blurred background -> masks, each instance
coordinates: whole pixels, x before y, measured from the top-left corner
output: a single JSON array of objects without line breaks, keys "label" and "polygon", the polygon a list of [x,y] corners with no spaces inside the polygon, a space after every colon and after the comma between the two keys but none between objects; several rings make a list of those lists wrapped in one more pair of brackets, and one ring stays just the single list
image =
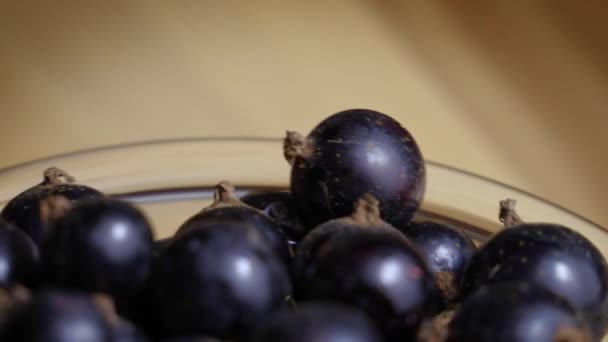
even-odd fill
[{"label": "blurred background", "polygon": [[506,1],[489,3],[482,1],[403,1],[379,0],[285,1],[82,1],[63,2],[3,1],[0,12],[0,169],[42,157],[86,148],[154,139],[208,136],[238,136],[283,137],[285,129],[307,132],[324,117],[339,110],[357,107],[376,109],[397,118],[415,136],[426,158],[486,176],[530,191],[608,227],[605,193],[608,188],[608,76],[607,1],[591,0],[582,4],[570,1]]}]

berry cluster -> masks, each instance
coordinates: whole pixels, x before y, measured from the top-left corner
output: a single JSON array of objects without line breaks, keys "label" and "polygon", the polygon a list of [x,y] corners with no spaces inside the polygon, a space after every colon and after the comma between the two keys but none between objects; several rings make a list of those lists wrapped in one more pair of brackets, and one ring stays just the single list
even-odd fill
[{"label": "berry cluster", "polygon": [[599,341],[608,328],[608,266],[604,257],[590,241],[572,229],[555,224],[523,222],[515,211],[513,199],[501,202],[500,218],[506,227],[478,246],[456,227],[433,221],[419,221],[415,216],[424,194],[426,178],[423,157],[412,135],[391,117],[375,111],[358,109],[339,112],[322,121],[308,136],[289,131],[284,141],[284,155],[291,166],[290,191],[250,193],[239,199],[232,184],[225,181],[216,185],[213,204],[186,220],[169,239],[155,240],[152,227],[137,207],[76,183],[73,177],[56,167],[45,170],[43,182],[14,197],[2,211],[0,223],[0,341],[117,342],[146,341],[328,342],[457,341],[557,341]]}]

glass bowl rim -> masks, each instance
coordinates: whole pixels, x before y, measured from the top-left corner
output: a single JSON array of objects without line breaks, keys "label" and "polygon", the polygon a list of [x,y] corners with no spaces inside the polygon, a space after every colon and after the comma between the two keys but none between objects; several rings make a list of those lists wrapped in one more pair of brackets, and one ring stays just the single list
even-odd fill
[{"label": "glass bowl rim", "polygon": [[[138,147],[169,144],[193,142],[201,143],[226,142],[255,142],[278,143],[282,142],[282,138],[274,137],[248,136],[211,136],[207,137],[185,137],[144,140],[129,142],[103,145],[60,153],[55,154],[18,163],[0,168],[0,177],[9,172],[14,172],[21,168],[25,168],[32,165],[49,161],[60,158],[73,157],[98,152],[107,152],[120,149]],[[608,230],[599,224],[584,216],[533,193],[497,180],[490,177],[439,162],[431,160],[425,158],[425,163],[441,169],[478,179],[521,194],[527,196],[570,215],[600,230],[607,232]]]}]

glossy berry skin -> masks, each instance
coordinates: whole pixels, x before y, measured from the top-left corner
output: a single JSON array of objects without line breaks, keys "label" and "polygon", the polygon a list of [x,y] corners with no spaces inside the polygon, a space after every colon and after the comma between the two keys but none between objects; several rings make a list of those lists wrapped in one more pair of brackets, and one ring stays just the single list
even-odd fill
[{"label": "glossy berry skin", "polygon": [[100,309],[95,305],[90,296],[81,293],[69,292],[46,291],[38,294],[28,303],[14,311],[0,332],[0,340],[5,341],[36,342],[75,342],[79,341],[98,342],[109,342],[111,337],[111,330]]},{"label": "glossy berry skin", "polygon": [[387,340],[410,340],[414,338],[421,320],[435,309],[437,299],[433,279],[425,264],[423,259],[405,237],[386,233],[382,230],[360,230],[343,231],[333,235],[320,245],[312,256],[299,281],[297,299],[312,300],[334,300],[353,305],[363,310],[373,318],[382,329]]},{"label": "glossy berry skin", "polygon": [[27,286],[35,286],[38,280],[39,265],[40,259],[38,248],[30,238],[22,231],[13,225],[1,219],[0,220],[0,265],[2,265],[0,273],[0,287],[7,288],[19,284]]},{"label": "glossy berry skin", "polygon": [[461,303],[449,325],[447,341],[452,342],[468,341],[491,342],[539,342],[570,341],[590,341],[590,332],[581,314],[577,311],[565,300],[544,289],[525,282],[505,283],[482,287]]},{"label": "glossy berry skin", "polygon": [[595,336],[601,336],[605,333],[608,320],[608,266],[600,251],[588,240],[580,234],[568,228],[553,224],[522,224],[502,230],[483,245],[473,257],[465,273],[463,288],[465,295],[486,284],[513,281],[527,281],[550,290],[557,295],[566,299],[582,312],[590,325]]},{"label": "glossy berry skin", "polygon": [[462,279],[465,269],[476,250],[476,246],[470,238],[461,231],[455,228],[449,227],[441,223],[426,221],[428,222],[413,222],[402,228],[400,230],[417,248],[425,258],[427,265],[434,276],[439,289],[441,290],[446,304],[453,301],[457,296],[459,292]]},{"label": "glossy berry skin", "polygon": [[282,230],[288,238],[291,245],[294,246],[303,238],[307,231],[300,218],[293,198],[291,193],[283,191],[278,191],[274,192],[269,192],[253,193],[245,195],[240,199],[244,203],[262,211],[280,225]]},{"label": "glossy berry skin", "polygon": [[274,251],[279,256],[286,262],[290,262],[291,258],[291,252],[286,238],[283,234],[279,225],[273,220],[259,211],[251,207],[244,207],[239,206],[235,207],[223,207],[210,210],[204,211],[188,219],[177,231],[175,235],[178,238],[185,233],[195,230],[204,229],[208,227],[220,225],[224,223],[242,224],[248,226],[252,226],[259,230],[268,240]]},{"label": "glossy berry skin", "polygon": [[54,206],[69,206],[84,200],[104,197],[102,193],[92,188],[83,185],[73,184],[45,184],[43,183],[33,187],[21,193],[11,200],[4,208],[0,216],[9,222],[14,224],[28,234],[38,246],[45,240],[48,235],[49,221],[52,218],[45,209]]},{"label": "glossy berry skin", "polygon": [[329,241],[345,240],[360,233],[382,234],[397,240],[403,240],[403,234],[393,227],[380,219],[376,200],[372,198],[371,208],[366,206],[365,200],[360,200],[355,206],[354,212],[360,212],[362,216],[357,217],[356,214],[343,218],[331,220],[320,225],[308,233],[298,245],[295,251],[293,266],[296,279],[296,296],[299,292],[300,285],[306,286],[306,273],[311,271],[309,266],[319,251]]},{"label": "glossy berry skin", "polygon": [[228,221],[190,231],[180,236],[169,246],[161,257],[153,274],[151,289],[153,293],[151,297],[158,317],[159,336],[196,335],[200,334],[220,338],[235,338],[245,336],[254,325],[267,314],[284,306],[286,296],[290,294],[291,285],[286,268],[273,251],[265,236],[255,227]]},{"label": "glossy berry skin", "polygon": [[297,311],[287,310],[274,314],[265,321],[254,335],[250,342],[281,342],[285,341],[296,342],[379,342],[384,341],[372,321],[363,313],[351,307],[330,303],[305,303],[298,306]]},{"label": "glossy berry skin", "polygon": [[396,226],[407,223],[419,206],[425,189],[425,169],[422,154],[410,133],[391,117],[375,111],[364,109],[354,109],[337,113],[329,117],[316,126],[304,141],[297,142],[292,132],[288,133],[285,143],[285,156],[291,164],[291,191],[303,220],[312,228],[328,220],[345,216],[350,213],[355,201],[365,193],[370,193],[379,200],[383,219]]},{"label": "glossy berry skin", "polygon": [[114,296],[117,301],[127,299],[136,293],[144,284],[149,274],[153,253],[153,236],[151,228],[145,216],[135,207],[125,202],[109,199],[99,199],[80,203],[54,223],[51,234],[42,249],[43,259],[47,281],[56,285],[71,287],[93,292],[103,292]]},{"label": "glossy berry skin", "polygon": [[268,216],[262,211],[243,203],[236,195],[234,186],[229,181],[223,181],[216,185],[214,193],[214,201],[211,205],[189,219],[179,227],[175,234],[176,238],[191,231],[227,223],[236,224],[242,224],[248,226],[252,226],[265,236],[276,254],[288,265],[291,263],[292,253],[290,246],[280,224]]}]

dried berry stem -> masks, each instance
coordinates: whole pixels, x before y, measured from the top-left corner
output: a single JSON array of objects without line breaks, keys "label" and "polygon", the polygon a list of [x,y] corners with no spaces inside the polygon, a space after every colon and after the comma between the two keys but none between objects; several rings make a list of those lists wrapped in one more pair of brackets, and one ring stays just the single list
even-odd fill
[{"label": "dried berry stem", "polygon": [[283,150],[284,156],[290,165],[293,165],[297,157],[300,157],[306,159],[311,157],[314,150],[312,142],[308,138],[297,132],[291,131],[287,131],[286,136],[283,143]]},{"label": "dried berry stem", "polygon": [[563,327],[558,330],[554,340],[556,342],[590,342],[593,340],[587,330],[567,327]]},{"label": "dried berry stem", "polygon": [[520,218],[515,209],[516,204],[516,200],[512,199],[508,199],[500,201],[500,210],[499,217],[500,221],[504,224],[505,228],[507,228],[518,225],[525,222]]},{"label": "dried berry stem", "polygon": [[202,208],[202,212],[210,211],[218,208],[231,207],[246,207],[256,211],[264,215],[264,212],[248,205],[241,201],[236,194],[235,188],[230,181],[222,181],[215,186],[214,193],[214,202],[209,206],[203,209]]},{"label": "dried berry stem", "polygon": [[456,299],[458,293],[456,281],[453,273],[451,272],[444,271],[436,273],[435,277],[435,281],[439,289],[442,293],[445,299],[449,302],[451,302]]},{"label": "dried berry stem", "polygon": [[214,193],[214,202],[208,207],[203,209],[203,212],[214,209],[223,207],[227,207],[246,206],[236,195],[235,191],[235,187],[228,181],[222,181],[215,186]]},{"label": "dried berry stem", "polygon": [[115,309],[115,305],[112,297],[104,293],[94,293],[92,296],[93,301],[103,314],[107,321],[111,324],[117,324],[119,320],[119,317]]},{"label": "dried berry stem", "polygon": [[238,198],[235,193],[235,189],[233,185],[228,181],[223,181],[216,185],[214,192],[214,202],[227,202],[231,201],[238,200]]},{"label": "dried berry stem", "polygon": [[432,320],[424,322],[420,328],[417,341],[422,342],[443,342],[447,340],[448,334],[448,327],[455,313],[455,310],[447,310],[434,317]]},{"label": "dried berry stem", "polygon": [[75,178],[66,172],[56,167],[51,167],[46,169],[43,174],[44,180],[42,184],[45,185],[56,185],[73,183],[76,181]]},{"label": "dried berry stem", "polygon": [[352,220],[358,224],[365,225],[375,225],[382,224],[383,222],[380,215],[380,211],[379,202],[373,195],[369,194],[365,194],[360,198],[359,198],[355,204],[353,212],[351,216]]}]

